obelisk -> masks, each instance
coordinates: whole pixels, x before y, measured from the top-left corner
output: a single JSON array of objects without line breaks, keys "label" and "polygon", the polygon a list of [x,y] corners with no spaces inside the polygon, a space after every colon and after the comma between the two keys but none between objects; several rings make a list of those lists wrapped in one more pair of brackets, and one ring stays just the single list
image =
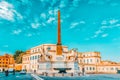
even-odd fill
[{"label": "obelisk", "polygon": [[62,55],[62,49],[61,36],[61,30],[60,17],[60,10],[58,10],[58,25],[57,32],[58,30],[57,41],[58,39],[57,44],[57,55]]}]

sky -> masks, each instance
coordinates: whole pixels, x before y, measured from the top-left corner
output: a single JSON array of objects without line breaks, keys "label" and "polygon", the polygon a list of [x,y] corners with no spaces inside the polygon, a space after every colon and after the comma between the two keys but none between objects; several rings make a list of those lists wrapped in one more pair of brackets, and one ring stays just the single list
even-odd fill
[{"label": "sky", "polygon": [[67,46],[70,48],[68,49],[77,48],[79,52],[92,52],[97,51],[101,52],[102,61],[103,60],[110,60],[120,62],[120,0],[0,0],[0,55],[7,53],[13,54],[17,50],[22,50],[24,51],[36,46],[43,44],[49,43],[56,44],[57,42],[57,13],[58,9],[60,10],[61,14],[61,20],[62,44]]}]

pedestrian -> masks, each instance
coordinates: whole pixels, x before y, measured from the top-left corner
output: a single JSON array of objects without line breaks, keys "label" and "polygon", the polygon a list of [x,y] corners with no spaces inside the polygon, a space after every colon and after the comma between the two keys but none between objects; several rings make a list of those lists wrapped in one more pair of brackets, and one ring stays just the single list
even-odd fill
[{"label": "pedestrian", "polygon": [[9,73],[7,69],[5,72],[6,77],[7,76],[8,76]]},{"label": "pedestrian", "polygon": [[83,77],[85,73],[85,69],[83,68],[82,68],[82,73]]},{"label": "pedestrian", "polygon": [[15,69],[13,69],[13,75],[15,75]]}]

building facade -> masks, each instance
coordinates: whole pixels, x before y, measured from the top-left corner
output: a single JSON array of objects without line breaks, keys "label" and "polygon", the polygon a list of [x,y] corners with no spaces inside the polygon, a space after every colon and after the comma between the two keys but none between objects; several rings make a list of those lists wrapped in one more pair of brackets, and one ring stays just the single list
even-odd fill
[{"label": "building facade", "polygon": [[81,53],[77,53],[79,54],[78,57],[79,64],[80,68],[81,71],[83,67],[85,71],[85,73],[112,73],[110,74],[115,73],[117,73],[117,70],[120,70],[120,64],[115,62],[109,61],[102,61],[101,59],[100,52],[85,52]]},{"label": "building facade", "polygon": [[68,50],[68,48],[67,46],[63,46],[61,40],[61,34],[60,17],[60,11],[58,11],[58,17],[57,38],[57,44],[44,44],[34,47],[29,50],[29,54],[27,54],[23,55],[22,60],[23,67],[21,68],[28,70],[26,71],[41,73],[73,73],[81,72],[88,73],[117,73],[117,70],[120,70],[120,65],[117,63],[109,61],[110,62],[102,61],[101,59],[100,52],[78,52],[77,49]]},{"label": "building facade", "polygon": [[14,65],[15,62],[13,56],[8,54],[4,54],[3,56],[0,56],[0,72],[5,70],[6,69],[10,68],[9,67],[9,65]]},{"label": "building facade", "polygon": [[[51,73],[55,72],[53,73],[57,73],[60,71],[54,69],[57,68],[71,68],[71,70],[67,70],[67,73],[71,73],[80,72],[82,73],[82,69],[84,68],[85,73],[91,74],[91,73],[95,74],[106,73],[117,73],[117,70],[120,70],[120,63],[118,63],[110,61],[105,61],[101,60],[101,57],[100,52],[78,52],[74,49],[70,50],[68,50],[68,47],[64,46],[62,46],[62,52],[63,50],[62,56],[60,56],[56,55],[56,44],[42,44],[44,45],[37,46],[30,49],[30,53],[29,54],[25,54],[23,57],[23,64],[22,62],[23,66],[22,65],[23,69],[27,69],[27,71],[35,72],[40,73],[46,72],[48,73],[52,72]],[[78,63],[79,65],[75,64]],[[24,66],[25,64],[26,66],[26,67]]]},{"label": "building facade", "polygon": [[27,51],[23,54],[26,54],[22,56],[22,70],[27,70],[25,71],[30,72],[30,50]]},{"label": "building facade", "polygon": [[[55,72],[53,73],[57,72],[58,74],[59,70],[55,70],[55,68],[70,68],[71,70],[66,71],[69,72],[74,72],[75,68],[76,68],[75,65],[75,60],[74,58],[75,54],[69,54],[68,48],[66,46],[62,46],[62,55],[56,55],[57,51],[56,48],[57,48],[56,44],[45,44],[38,46],[30,49],[30,54],[28,54],[30,55],[26,54],[23,56],[23,60],[22,65],[23,63],[23,69],[27,69],[27,71],[36,72],[36,71],[40,73],[47,72]],[[28,67],[25,67],[26,66]]]}]

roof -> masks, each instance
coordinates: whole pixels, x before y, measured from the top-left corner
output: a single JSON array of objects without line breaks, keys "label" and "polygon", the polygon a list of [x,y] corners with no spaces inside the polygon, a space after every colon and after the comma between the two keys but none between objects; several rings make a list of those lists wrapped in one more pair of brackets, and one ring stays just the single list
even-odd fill
[{"label": "roof", "polygon": [[[42,46],[56,46],[56,44],[43,44],[30,48],[32,49]],[[64,47],[68,47],[63,45],[62,45]]]}]

